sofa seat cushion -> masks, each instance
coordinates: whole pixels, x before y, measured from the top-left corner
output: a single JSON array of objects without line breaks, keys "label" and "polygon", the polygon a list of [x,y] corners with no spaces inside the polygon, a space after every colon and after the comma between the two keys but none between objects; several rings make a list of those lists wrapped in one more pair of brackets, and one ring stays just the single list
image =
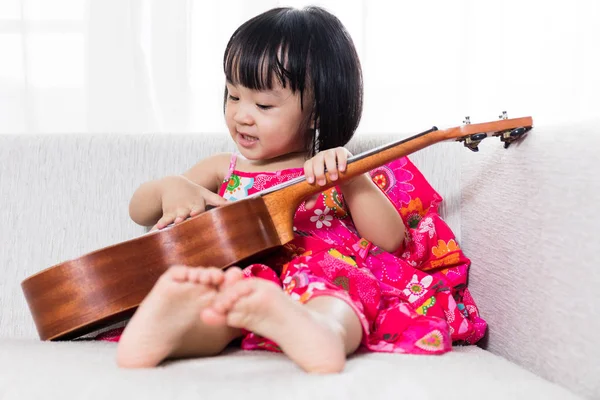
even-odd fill
[{"label": "sofa seat cushion", "polygon": [[356,354],[349,359],[345,371],[341,374],[322,376],[306,374],[281,354],[258,351],[244,351],[232,348],[217,357],[191,359],[168,362],[155,369],[129,370],[120,369],[115,365],[116,344],[108,342],[81,341],[73,342],[44,342],[28,339],[0,339],[0,399],[96,399],[101,400],[130,399],[279,399],[462,399],[573,399],[578,398],[559,386],[549,382],[504,359],[477,347],[456,347],[452,352],[439,356],[424,356],[372,353]]}]

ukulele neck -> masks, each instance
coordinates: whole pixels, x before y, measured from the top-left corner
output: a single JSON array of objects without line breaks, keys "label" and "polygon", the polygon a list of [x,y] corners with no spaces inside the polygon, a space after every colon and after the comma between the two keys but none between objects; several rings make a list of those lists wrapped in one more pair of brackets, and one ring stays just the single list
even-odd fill
[{"label": "ukulele neck", "polygon": [[326,185],[308,184],[304,176],[293,179],[255,194],[255,196],[263,196],[278,191],[284,190],[289,193],[289,201],[298,203],[304,198],[313,194],[318,193],[369,171],[380,166],[420,150],[436,143],[448,140],[453,140],[456,136],[452,129],[448,130],[438,130],[435,126],[433,128],[410,137],[399,140],[353,156],[348,159],[346,171],[340,172],[337,181],[332,181],[326,173]]}]

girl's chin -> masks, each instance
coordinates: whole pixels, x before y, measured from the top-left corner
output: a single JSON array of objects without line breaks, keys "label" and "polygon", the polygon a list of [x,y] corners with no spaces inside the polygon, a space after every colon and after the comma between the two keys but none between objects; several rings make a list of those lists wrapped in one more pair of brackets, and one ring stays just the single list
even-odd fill
[{"label": "girl's chin", "polygon": [[241,146],[237,146],[238,151],[245,159],[253,161],[263,160],[264,159],[258,151],[251,151]]}]

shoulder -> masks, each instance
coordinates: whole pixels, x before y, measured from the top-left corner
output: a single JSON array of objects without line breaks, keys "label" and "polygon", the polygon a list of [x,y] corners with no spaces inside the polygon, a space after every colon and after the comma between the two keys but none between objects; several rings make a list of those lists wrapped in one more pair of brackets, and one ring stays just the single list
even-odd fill
[{"label": "shoulder", "polygon": [[196,183],[213,191],[218,189],[218,187],[228,173],[230,164],[233,154],[227,152],[223,152],[208,157],[201,160],[192,167],[182,174],[184,176]]},{"label": "shoulder", "polygon": [[233,157],[233,153],[229,152],[224,152],[222,153],[218,153],[206,159],[206,160],[210,160],[211,163],[215,163],[216,166],[223,167],[223,165],[227,171],[229,167],[229,165]]},{"label": "shoulder", "polygon": [[231,162],[233,158],[234,154],[230,152],[224,152],[222,153],[218,153],[206,159],[208,163],[210,163],[214,169],[216,174],[219,181],[222,181],[228,174],[230,167]]}]

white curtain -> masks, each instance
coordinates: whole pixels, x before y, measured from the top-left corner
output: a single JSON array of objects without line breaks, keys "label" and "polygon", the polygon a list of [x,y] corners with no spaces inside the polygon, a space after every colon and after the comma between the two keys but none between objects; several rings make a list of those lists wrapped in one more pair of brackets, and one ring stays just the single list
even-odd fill
[{"label": "white curtain", "polygon": [[460,125],[467,114],[473,122],[493,120],[505,109],[510,117],[532,115],[537,123],[551,123],[587,119],[600,114],[600,2],[593,0],[536,1],[530,0],[430,0],[425,2],[392,0],[290,0],[286,1],[268,0],[0,0],[0,133],[127,132],[225,132],[222,111],[223,72],[221,63],[224,47],[235,28],[252,16],[278,5],[304,6],[310,4],[321,5],[336,14],[350,31],[361,57],[365,82],[365,106],[359,133],[420,131],[436,124],[441,127]]}]

